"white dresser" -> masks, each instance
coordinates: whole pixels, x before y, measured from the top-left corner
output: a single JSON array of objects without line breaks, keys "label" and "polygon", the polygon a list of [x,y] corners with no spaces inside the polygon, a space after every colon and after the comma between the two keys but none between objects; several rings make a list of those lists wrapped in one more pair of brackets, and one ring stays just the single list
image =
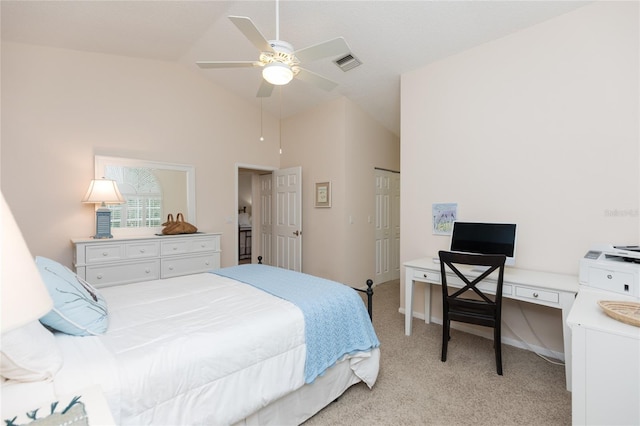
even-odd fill
[{"label": "white dresser", "polygon": [[220,233],[199,233],[191,234],[103,239],[81,238],[72,240],[74,247],[74,266],[78,275],[97,287],[124,284],[133,282],[167,278],[209,271],[220,268]]}]

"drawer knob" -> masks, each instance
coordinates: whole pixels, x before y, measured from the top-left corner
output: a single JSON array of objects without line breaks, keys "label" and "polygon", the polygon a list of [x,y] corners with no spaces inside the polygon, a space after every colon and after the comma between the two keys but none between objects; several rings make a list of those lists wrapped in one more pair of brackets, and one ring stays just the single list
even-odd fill
[{"label": "drawer knob", "polygon": [[102,274],[98,274],[96,278],[100,280],[101,278],[102,280],[103,276]]},{"label": "drawer knob", "polygon": [[144,249],[140,249],[140,253],[145,253],[146,250],[143,248]]},{"label": "drawer knob", "polygon": [[171,271],[173,271],[174,267],[173,266],[169,266],[168,270],[169,269]]},{"label": "drawer knob", "polygon": [[423,277],[426,278],[427,278],[427,274],[423,274]]},{"label": "drawer knob", "polygon": [[149,268],[148,267],[145,271],[147,274],[151,272]]},{"label": "drawer knob", "polygon": [[202,243],[201,246],[203,248],[207,247],[206,246],[206,244]]},{"label": "drawer knob", "polygon": [[108,256],[108,252],[103,252],[102,255],[104,256]]},{"label": "drawer knob", "polygon": [[205,265],[209,266],[207,265],[210,265],[210,263],[211,262],[207,261],[206,260]]},{"label": "drawer knob", "polygon": [[536,298],[538,298],[539,294],[538,296],[538,293],[533,293],[533,297]]},{"label": "drawer knob", "polygon": [[607,277],[607,279],[611,280],[613,278],[611,274],[608,274]]},{"label": "drawer knob", "polygon": [[177,249],[177,247],[173,247],[173,250],[176,251]]}]

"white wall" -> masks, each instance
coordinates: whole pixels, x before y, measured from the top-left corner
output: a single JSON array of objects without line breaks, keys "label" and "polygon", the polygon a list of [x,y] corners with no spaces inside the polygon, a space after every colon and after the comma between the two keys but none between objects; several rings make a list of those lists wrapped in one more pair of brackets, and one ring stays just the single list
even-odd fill
[{"label": "white wall", "polygon": [[[638,244],[640,240],[639,216],[639,57],[638,2],[597,2],[567,14],[408,73],[402,76],[401,168],[402,172],[401,233],[401,261],[435,255],[439,249],[447,249],[448,238],[431,234],[430,211],[433,202],[458,202],[460,219],[518,222],[517,267],[577,275],[579,260],[593,243]],[[514,327],[519,335],[530,334],[524,318],[529,318],[542,342],[531,342],[562,351],[561,326],[556,320],[546,321],[558,313],[524,304],[506,306],[505,322]],[[417,303],[413,311],[422,312]]]},{"label": "white wall", "polygon": [[259,164],[277,168],[279,164],[277,120],[266,113],[264,119],[265,141],[260,143],[260,110],[180,65],[172,63],[7,43],[2,43],[1,60],[2,106],[1,187],[32,253],[53,258],[70,267],[72,262],[71,238],[88,236],[94,233],[95,214],[92,206],[79,202],[94,174],[94,154],[119,156],[194,165],[196,170],[197,225],[201,231],[222,232],[222,266],[234,265],[237,257],[236,226],[237,209],[235,187],[236,163]]},{"label": "white wall", "polygon": [[[179,64],[2,42],[2,116],[0,169],[2,190],[16,217],[33,255],[47,256],[72,267],[71,238],[88,236],[94,233],[95,212],[92,206],[80,202],[94,173],[94,154],[195,165],[196,171],[197,225],[201,231],[222,232],[222,267],[235,264],[237,257],[237,209],[235,187],[237,164],[253,164],[268,168],[303,166],[304,271],[328,278],[363,284],[373,268],[373,243],[369,244],[366,217],[373,214],[373,178],[373,166],[399,169],[399,140],[345,98],[332,102],[283,121],[283,155],[279,154],[279,127],[277,118],[264,114],[265,142],[260,142],[260,110],[205,80]],[[316,210],[313,205],[314,183],[327,180],[333,183],[333,208]],[[347,223],[348,212],[356,218],[353,226]],[[337,247],[344,256],[336,256],[336,240],[342,241]]]},{"label": "white wall", "polygon": [[[374,168],[379,167],[398,170],[399,166],[399,139],[375,121],[352,102],[344,97],[284,120],[282,126],[283,144],[282,167],[302,166],[303,192],[303,272],[336,280],[352,286],[365,287],[366,279],[374,277],[374,223],[368,221],[369,216],[373,218],[375,205]],[[315,182],[332,181],[332,208],[314,208]]]}]

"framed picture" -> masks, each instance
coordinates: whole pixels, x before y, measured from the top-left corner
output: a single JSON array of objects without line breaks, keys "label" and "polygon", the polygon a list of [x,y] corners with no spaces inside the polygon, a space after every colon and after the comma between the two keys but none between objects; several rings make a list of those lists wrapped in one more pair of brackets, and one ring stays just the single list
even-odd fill
[{"label": "framed picture", "polygon": [[457,203],[433,203],[432,208],[433,227],[432,232],[435,235],[451,235],[453,226],[453,222],[458,218],[458,207]]},{"label": "framed picture", "polygon": [[320,208],[327,208],[331,207],[331,182],[320,182],[315,184],[315,207]]}]

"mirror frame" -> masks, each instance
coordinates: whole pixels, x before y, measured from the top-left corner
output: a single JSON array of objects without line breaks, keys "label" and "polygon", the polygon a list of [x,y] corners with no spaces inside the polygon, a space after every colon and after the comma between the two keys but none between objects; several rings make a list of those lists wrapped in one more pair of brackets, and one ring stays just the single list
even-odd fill
[{"label": "mirror frame", "polygon": [[[186,173],[186,185],[185,192],[188,211],[183,213],[187,222],[196,225],[195,180],[195,168],[189,165],[151,161],[129,158],[95,155],[95,178],[98,179],[104,177],[105,166],[120,166],[141,168],[162,169],[176,171],[182,171]],[[160,234],[163,227],[118,228],[112,228],[112,234],[116,237],[121,237],[137,235]]]}]

